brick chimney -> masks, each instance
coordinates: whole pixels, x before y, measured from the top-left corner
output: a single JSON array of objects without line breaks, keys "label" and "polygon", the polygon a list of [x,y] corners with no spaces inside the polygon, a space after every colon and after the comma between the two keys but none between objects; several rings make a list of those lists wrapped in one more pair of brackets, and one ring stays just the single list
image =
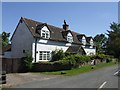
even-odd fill
[{"label": "brick chimney", "polygon": [[69,25],[67,25],[65,20],[64,21],[63,28],[66,32],[69,28]]}]

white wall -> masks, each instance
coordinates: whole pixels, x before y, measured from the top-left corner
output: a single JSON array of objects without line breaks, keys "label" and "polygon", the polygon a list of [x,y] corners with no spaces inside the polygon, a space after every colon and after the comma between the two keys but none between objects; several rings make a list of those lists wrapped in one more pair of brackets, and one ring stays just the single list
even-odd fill
[{"label": "white wall", "polygon": [[[35,40],[32,35],[30,31],[28,29],[24,22],[20,23],[12,39],[11,44],[12,45],[11,48],[11,57],[14,58],[20,58],[25,56],[25,53],[24,55],[23,50],[27,50],[32,51],[32,56],[34,60],[35,56],[35,51],[34,53],[35,49]],[[37,59],[36,57],[36,61],[39,61],[39,51],[49,51],[51,52],[56,50],[57,48],[57,50],[61,49],[65,52],[69,47],[70,45],[71,47],[71,43],[60,42],[58,41],[53,41],[40,39],[38,40],[37,41],[37,46],[36,51],[38,51],[38,53],[36,53]],[[96,53],[95,49],[89,48],[91,49],[85,48],[84,49],[88,56],[90,53],[96,54],[94,53]],[[45,26],[43,29],[47,29]]]},{"label": "white wall", "polygon": [[[57,50],[55,49],[59,50],[61,49],[65,52],[69,47],[65,45],[67,44],[63,42],[54,41],[51,41],[39,39],[37,42],[37,46],[36,51],[38,51],[38,53],[36,53],[36,61],[39,61],[39,51],[50,51],[51,52]],[[35,44],[34,42],[32,47],[34,48],[32,48],[33,54],[32,53],[33,58],[35,58],[34,55],[35,57],[34,53],[35,49]]]},{"label": "white wall", "polygon": [[96,53],[96,49],[94,48],[84,48],[83,46],[85,53],[86,51],[86,55],[93,55],[91,54],[95,55]]},{"label": "white wall", "polygon": [[12,54],[11,52],[12,58],[20,58],[25,56],[25,53],[24,55],[23,50],[27,50],[31,51],[32,49],[32,44],[34,39],[31,33],[28,29],[24,22],[20,23],[12,39],[11,43],[12,47],[11,50]]}]

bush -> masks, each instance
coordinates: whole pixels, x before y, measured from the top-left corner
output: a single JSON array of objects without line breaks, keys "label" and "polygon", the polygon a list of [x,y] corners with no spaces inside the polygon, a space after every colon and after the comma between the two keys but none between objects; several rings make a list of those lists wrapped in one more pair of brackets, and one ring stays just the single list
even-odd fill
[{"label": "bush", "polygon": [[111,61],[112,61],[113,56],[111,56],[103,54],[97,54],[89,57],[92,59],[99,59],[101,62],[106,61],[107,63]]},{"label": "bush", "polygon": [[90,56],[83,55],[79,55],[79,59],[81,60],[81,63],[83,63],[87,62],[91,60]]},{"label": "bush", "polygon": [[52,60],[50,61],[57,61],[64,58],[65,56],[65,52],[64,54],[63,50],[58,50],[60,51],[55,50],[53,53]]},{"label": "bush", "polygon": [[66,65],[70,65],[70,64],[69,60],[58,60],[60,61],[56,61],[52,64],[54,65],[61,66]]},{"label": "bush", "polygon": [[49,71],[53,71],[66,70],[70,70],[72,67],[69,62],[70,61],[58,60],[60,61],[48,62],[40,62],[34,63],[34,67],[33,67],[32,71],[39,71],[44,72]]},{"label": "bush", "polygon": [[89,56],[85,56],[77,54],[69,56],[68,56],[62,59],[65,61],[69,61],[70,65],[74,68],[76,68],[80,66],[82,64],[89,61],[90,59],[90,57]]},{"label": "bush", "polygon": [[40,62],[34,63],[34,65],[32,69],[33,72],[42,72],[53,71],[54,70],[53,63],[54,62],[42,62],[44,61]]},{"label": "bush", "polygon": [[30,53],[26,53],[26,57],[23,58],[26,66],[29,72],[32,68],[33,66],[32,60],[33,61],[32,55]]},{"label": "bush", "polygon": [[69,52],[65,52],[65,56],[69,56],[73,54]]},{"label": "bush", "polygon": [[60,61],[55,61],[53,64],[54,67],[58,69],[56,70],[65,70],[72,69],[73,65],[72,61],[71,63],[70,60],[58,60]]},{"label": "bush", "polygon": [[113,56],[106,55],[106,59],[105,57],[106,61],[106,63],[111,62],[113,58]]},{"label": "bush", "polygon": [[36,63],[39,63],[37,64],[48,65],[53,65],[53,62],[44,61],[40,62],[42,61]]}]

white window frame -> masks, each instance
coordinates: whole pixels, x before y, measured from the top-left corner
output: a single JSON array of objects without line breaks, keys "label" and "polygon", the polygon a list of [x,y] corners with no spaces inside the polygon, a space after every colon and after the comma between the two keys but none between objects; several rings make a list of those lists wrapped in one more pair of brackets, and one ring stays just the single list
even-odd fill
[{"label": "white window frame", "polygon": [[67,37],[67,41],[71,43],[73,42],[73,37],[70,32],[69,34],[68,32]]},{"label": "white window frame", "polygon": [[49,30],[41,30],[41,37],[48,39],[50,38],[50,34]]},{"label": "white window frame", "polygon": [[42,61],[50,61],[51,60],[51,56],[50,51],[39,51],[39,60]]}]

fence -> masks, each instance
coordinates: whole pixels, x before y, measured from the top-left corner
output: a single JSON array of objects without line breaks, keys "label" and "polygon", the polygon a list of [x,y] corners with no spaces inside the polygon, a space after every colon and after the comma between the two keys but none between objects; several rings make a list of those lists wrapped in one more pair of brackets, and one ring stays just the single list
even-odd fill
[{"label": "fence", "polygon": [[25,63],[23,62],[24,61],[19,58],[2,58],[1,60],[0,58],[1,61],[0,62],[2,62],[2,71],[6,71],[6,73],[15,73],[22,72],[26,72],[25,65]]}]

